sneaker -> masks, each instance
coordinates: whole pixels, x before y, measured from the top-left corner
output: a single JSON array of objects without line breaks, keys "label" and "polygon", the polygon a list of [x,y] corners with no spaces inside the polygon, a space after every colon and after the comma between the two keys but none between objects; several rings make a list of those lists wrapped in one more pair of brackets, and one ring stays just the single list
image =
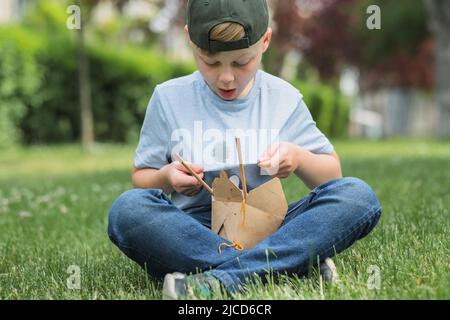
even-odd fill
[{"label": "sneaker", "polygon": [[170,300],[181,300],[190,298],[207,299],[212,299],[212,292],[220,288],[220,282],[214,277],[202,274],[198,274],[189,276],[185,274],[176,272],[167,274],[164,279],[163,290],[163,299]]},{"label": "sneaker", "polygon": [[169,273],[164,277],[163,292],[163,299],[168,300],[175,300],[184,299],[186,296],[187,287],[186,282],[186,275],[181,273],[176,272],[174,273]]},{"label": "sneaker", "polygon": [[330,282],[328,283],[335,284],[338,280],[338,275],[336,267],[332,259],[331,258],[327,258],[321,263],[320,264],[320,274],[325,282]]}]

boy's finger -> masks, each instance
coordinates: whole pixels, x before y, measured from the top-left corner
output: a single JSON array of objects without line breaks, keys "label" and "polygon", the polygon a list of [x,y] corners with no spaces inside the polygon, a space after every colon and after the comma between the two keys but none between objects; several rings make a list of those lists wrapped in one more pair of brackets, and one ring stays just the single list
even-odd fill
[{"label": "boy's finger", "polygon": [[259,161],[262,162],[269,160],[275,154],[279,147],[279,143],[274,143],[276,144],[272,144],[264,153],[260,158]]},{"label": "boy's finger", "polygon": [[[189,174],[191,173],[187,173],[185,177],[187,178],[184,180],[184,184],[187,186],[194,187],[202,186],[201,182],[200,182],[193,176]],[[200,178],[201,179],[203,179],[203,173],[202,173],[198,175]]]},{"label": "boy's finger", "polygon": [[269,162],[270,162],[270,158],[265,156],[263,157],[261,157],[258,161],[257,163],[258,165],[263,164]]},{"label": "boy's finger", "polygon": [[[204,178],[204,174],[203,171],[199,172],[198,172],[194,170],[194,171],[200,179],[203,179]],[[186,169],[185,174],[188,176],[194,178],[192,179],[198,182],[198,180],[187,170]]]},{"label": "boy's finger", "polygon": [[204,173],[202,172],[196,174],[198,175],[200,179],[203,179],[204,177]]},{"label": "boy's finger", "polygon": [[188,170],[180,163],[182,162],[176,161],[172,162],[176,165],[175,168],[180,171],[184,172],[188,172]]},{"label": "boy's finger", "polygon": [[[203,169],[201,166],[193,164],[191,164],[187,162],[184,163],[191,168],[195,173],[199,175],[201,173],[203,173]],[[176,160],[177,165],[176,169],[177,167],[178,170],[188,174],[190,174],[190,171],[181,163],[177,161]]]},{"label": "boy's finger", "polygon": [[271,158],[269,162],[270,163],[270,167],[274,169],[277,169],[277,172],[280,165],[280,154],[279,152],[275,152],[275,153]]},{"label": "boy's finger", "polygon": [[263,168],[268,167],[270,167],[270,163],[271,163],[270,159],[265,159],[267,160],[260,161],[258,162],[258,166]]},{"label": "boy's finger", "polygon": [[203,173],[203,169],[204,170],[202,166],[195,164],[189,164],[191,168],[192,168],[194,172],[198,174]]}]

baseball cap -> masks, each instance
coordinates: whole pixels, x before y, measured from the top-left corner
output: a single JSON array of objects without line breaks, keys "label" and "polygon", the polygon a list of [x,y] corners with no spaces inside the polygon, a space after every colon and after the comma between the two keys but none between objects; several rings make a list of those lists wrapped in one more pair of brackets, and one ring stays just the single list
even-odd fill
[{"label": "baseball cap", "polygon": [[[189,0],[187,7],[187,22],[189,34],[192,42],[196,44],[199,48],[206,50],[212,53],[223,51],[237,50],[247,48],[251,46],[260,40],[267,30],[269,23],[269,16],[267,2],[266,0]],[[215,26],[225,22],[233,22],[242,25],[245,31],[246,35],[243,39],[230,42],[223,42],[210,40],[210,32]]]}]

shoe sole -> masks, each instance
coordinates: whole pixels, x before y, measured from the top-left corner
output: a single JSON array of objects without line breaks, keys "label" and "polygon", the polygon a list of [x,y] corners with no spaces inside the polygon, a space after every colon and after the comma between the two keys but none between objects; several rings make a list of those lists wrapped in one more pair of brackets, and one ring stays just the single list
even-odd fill
[{"label": "shoe sole", "polygon": [[184,277],[184,274],[180,273],[170,273],[165,275],[164,279],[163,288],[162,295],[163,293],[163,300],[178,300],[179,298],[175,290],[175,283],[176,279],[180,279]]},{"label": "shoe sole", "polygon": [[333,284],[337,282],[339,277],[338,276],[337,270],[335,265],[332,259],[330,258],[326,258],[324,262],[324,263],[327,267],[328,268],[330,273],[331,273],[331,276],[328,276],[322,275],[324,280],[328,282]]}]

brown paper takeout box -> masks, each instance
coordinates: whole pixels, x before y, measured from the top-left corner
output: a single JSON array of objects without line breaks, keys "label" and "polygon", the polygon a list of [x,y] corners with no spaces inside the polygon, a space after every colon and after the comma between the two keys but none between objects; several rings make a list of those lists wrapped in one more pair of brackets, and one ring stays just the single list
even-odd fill
[{"label": "brown paper takeout box", "polygon": [[251,249],[256,246],[259,242],[273,233],[277,230],[283,221],[287,212],[287,204],[280,179],[274,178],[258,187],[250,191],[245,202],[245,213],[242,207],[243,205],[243,192],[229,180],[225,171],[222,171],[219,177],[213,181],[212,210],[212,231],[218,234],[222,237],[234,243],[240,244],[245,249]]},{"label": "brown paper takeout box", "polygon": [[[238,153],[241,179],[243,190],[241,190],[234,184],[229,179],[225,171],[221,171],[219,177],[213,180],[212,188],[207,185],[184,161],[178,154],[176,157],[181,163],[204,187],[212,196],[212,231],[231,242],[235,248],[239,250],[246,249],[251,249],[256,246],[259,242],[276,231],[284,220],[288,207],[284,192],[279,178],[274,178],[252,190],[247,194],[245,175],[241,151],[240,139],[236,137],[236,144]],[[221,252],[220,245],[219,247],[219,253]]]}]

